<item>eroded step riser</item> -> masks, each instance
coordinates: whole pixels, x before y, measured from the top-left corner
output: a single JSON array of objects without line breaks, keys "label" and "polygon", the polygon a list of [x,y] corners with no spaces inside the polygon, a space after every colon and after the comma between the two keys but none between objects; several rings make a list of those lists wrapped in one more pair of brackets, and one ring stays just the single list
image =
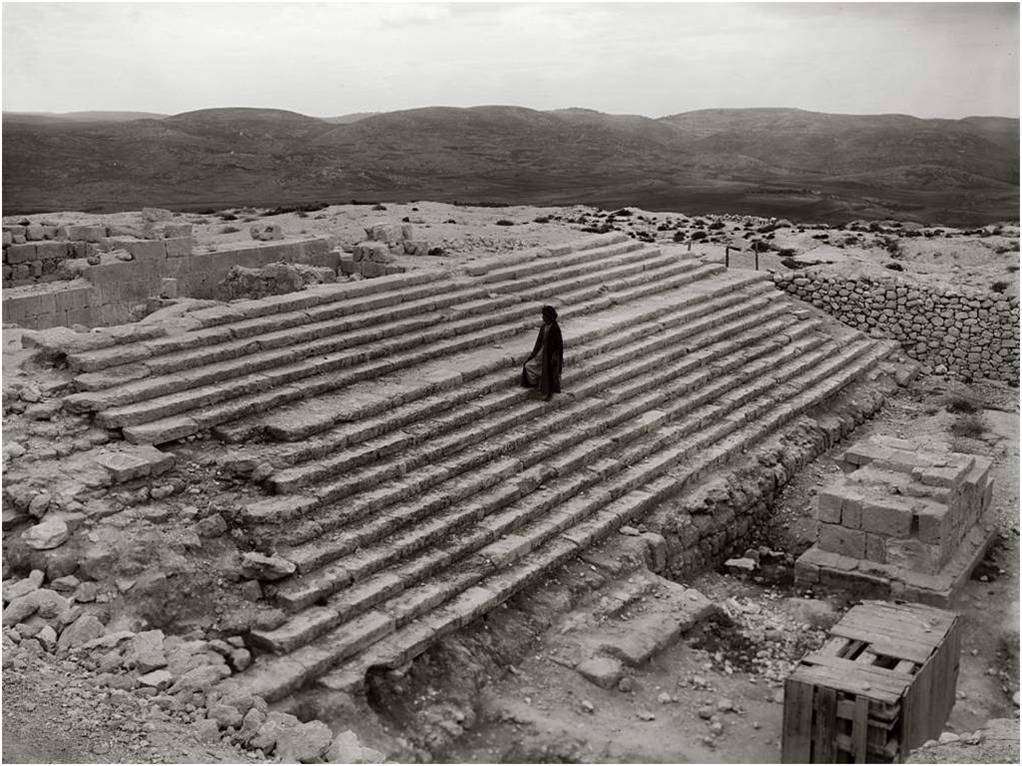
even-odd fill
[{"label": "eroded step riser", "polygon": [[493,270],[479,278],[479,282],[488,286],[504,283],[520,281],[550,270],[553,264],[564,267],[587,265],[596,261],[594,254],[606,251],[613,255],[618,255],[645,249],[649,245],[633,240],[606,245],[602,247],[576,251],[566,255],[535,259],[527,263]]},{"label": "eroded step riser", "polygon": [[[283,463],[295,463],[316,458],[384,434],[391,428],[396,429],[421,419],[436,416],[450,408],[517,383],[517,373],[482,381],[473,389],[459,388],[455,394],[411,410],[405,414],[395,414],[382,423],[355,430],[346,425],[344,433],[312,446],[305,446],[277,456]],[[613,335],[595,345],[578,347],[585,339],[581,337],[571,338],[569,349],[565,356],[565,367],[571,371],[563,378],[567,386],[586,377],[577,367],[585,360],[604,355],[609,351],[625,346],[644,334],[641,329],[621,335]],[[661,321],[662,327],[674,326],[747,301],[762,290],[758,289],[748,297],[743,294],[728,293],[712,294],[707,301],[692,302],[678,317],[662,320],[666,312],[654,311],[648,321]],[[395,402],[387,401],[364,409],[362,417],[371,418],[394,408]],[[593,370],[600,371],[615,361],[598,361],[596,366],[586,367],[586,374]],[[407,398],[401,405],[409,404],[422,397]],[[290,434],[271,434],[279,438]],[[304,433],[305,438],[313,433]],[[331,421],[329,427],[336,424]]]},{"label": "eroded step riser", "polygon": [[[654,434],[645,450],[658,450],[671,441],[682,438],[694,428],[704,426],[706,419],[715,420],[712,414],[700,417],[692,414],[693,399],[683,402],[676,410],[669,410],[652,419],[648,418],[613,440],[606,440],[579,452],[567,459],[553,462],[552,467],[556,475],[567,475],[598,460],[605,454],[617,451],[620,444],[649,434],[672,417],[676,418],[683,414],[694,420],[686,427],[676,427],[663,434]],[[350,537],[346,546],[339,545],[330,553],[335,556],[371,541],[364,537]],[[324,591],[307,594],[304,599],[290,602],[291,606],[311,603],[323,595]],[[304,571],[325,562],[321,556],[299,562]],[[410,520],[398,518],[393,522],[377,528],[377,534],[391,533],[396,523]],[[543,459],[547,453],[535,453],[530,457],[523,458],[524,465]],[[549,453],[565,452],[565,445],[552,444]],[[592,473],[591,483],[606,479],[605,473]],[[588,485],[584,484],[571,488],[570,492],[579,491]],[[637,460],[643,456],[637,453],[633,458]]]},{"label": "eroded step riser", "polygon": [[[253,399],[225,409],[223,414],[214,412],[200,418],[179,418],[170,423],[150,426],[143,425],[126,428],[124,432],[127,439],[135,443],[161,443],[186,436],[234,418],[242,417],[267,406],[278,406],[302,398],[342,387],[366,378],[380,376],[397,368],[399,364],[392,362],[375,365],[362,376],[342,378],[335,376],[313,382],[303,381],[302,385],[292,390]],[[484,375],[500,366],[501,361],[490,365],[485,365],[461,376],[465,381]],[[413,364],[423,360],[422,359],[403,360],[405,364]],[[661,285],[656,288],[670,289],[670,285]],[[449,353],[448,347],[438,353]],[[466,341],[476,344],[481,340]]]},{"label": "eroded step riser", "polygon": [[[648,395],[631,407],[618,409],[616,414],[608,413],[595,424],[591,424],[585,433],[591,435],[593,428],[612,427],[640,415],[644,408],[650,408],[670,397],[682,395],[700,386],[706,386],[715,376],[710,370],[680,381],[655,394]],[[701,363],[697,362],[682,362],[680,366],[666,368],[652,382],[644,381],[633,391],[634,395],[640,394],[652,385],[666,383],[680,374],[687,374],[692,366],[699,367]],[[506,454],[514,451],[534,437],[529,430],[519,430],[518,435],[508,434],[501,439],[501,443],[490,449],[491,454]],[[586,407],[584,401],[570,407],[566,412],[549,414],[550,431],[578,421],[579,415]],[[342,485],[316,493],[321,503],[349,495],[353,490],[351,485]],[[531,403],[532,412],[524,411],[513,413],[511,418],[502,422],[512,426],[530,416],[548,412],[547,408],[537,403]],[[729,342],[719,353],[736,354],[747,346],[745,339],[740,338]],[[704,399],[712,398],[724,384],[717,387],[709,386],[702,393]],[[480,431],[477,441],[495,435],[497,427]],[[421,491],[430,485],[419,482],[415,488]],[[328,529],[327,519],[320,519],[321,529]],[[738,358],[738,363],[751,361],[751,357]],[[430,462],[431,455],[426,455],[419,463]],[[351,519],[351,514],[344,514],[345,524]],[[414,465],[406,461],[402,464],[406,469]],[[391,499],[387,497],[376,498],[377,502]],[[359,481],[358,486],[363,489],[364,484]],[[316,506],[306,506],[308,510]]]},{"label": "eroded step riser", "polygon": [[[687,347],[678,347],[660,356],[622,370],[614,375],[593,379],[593,373],[605,367],[613,367],[621,361],[618,357],[600,365],[596,370],[586,369],[577,376],[590,379],[589,385],[576,388],[573,392],[579,399],[597,392],[601,387],[614,384],[637,374],[648,371],[674,361],[694,349],[716,342],[734,333],[726,329]],[[350,470],[381,454],[377,449],[369,449],[363,453],[352,456],[341,456],[324,464],[285,471],[270,480],[270,484],[277,493],[291,492],[310,483],[327,478],[335,473]],[[493,414],[522,401],[524,397],[520,391],[512,390],[494,401],[487,402],[485,407],[471,404],[463,411],[444,419],[434,427],[427,425],[400,442],[402,446],[411,446],[427,439],[434,440],[446,431],[470,423],[478,423]],[[684,331],[657,339],[637,349],[636,353],[643,357],[690,335],[692,331]],[[474,438],[469,437],[470,444],[504,431],[503,420],[491,425],[479,426]],[[747,322],[733,331],[744,331],[783,313],[782,309],[775,307],[771,313],[762,313],[756,321]],[[650,377],[646,385],[654,385],[660,380]],[[503,385],[512,386],[515,381],[508,380]],[[439,457],[447,453],[438,450]],[[515,417],[520,420],[520,414],[516,412]]]},{"label": "eroded step riser", "polygon": [[[113,379],[118,385],[135,378],[145,379],[220,363],[220,368],[207,373],[193,372],[181,380],[155,381],[150,388],[140,383],[119,393],[116,389],[94,403],[92,397],[68,397],[70,407],[107,407],[161,395],[237,374],[289,363],[307,356],[339,350],[428,327],[437,328],[419,336],[417,343],[430,342],[481,327],[528,314],[532,310],[513,297],[498,297],[482,303],[469,313],[483,315],[484,322],[470,323],[446,321],[441,329],[435,327],[442,316],[412,318],[397,322],[397,314],[421,313],[429,307],[421,305],[405,306],[375,317],[379,324],[370,320],[374,317],[357,317],[336,321],[307,324],[300,329],[284,332],[278,327],[262,335],[162,358],[153,358]],[[599,282],[598,274],[586,279],[556,282],[547,290],[564,291]],[[642,260],[609,273],[639,273],[650,267],[648,253],[640,253]],[[448,305],[486,293],[477,289],[472,294],[464,293],[431,301],[431,305]],[[95,390],[103,378],[85,378],[78,381],[84,389]],[[595,297],[596,290],[584,295],[564,296],[568,301]],[[657,267],[673,266],[675,260],[661,257],[656,262]],[[263,359],[243,359],[233,366],[228,361],[260,353]],[[287,352],[275,355],[266,352],[286,346]],[[513,307],[499,314],[493,311],[509,305]],[[527,292],[528,286],[521,285],[515,293]]]},{"label": "eroded step riser", "polygon": [[[415,307],[416,311],[435,309],[453,302],[474,299],[494,290],[493,286],[483,286],[479,283],[453,282],[441,278],[440,274],[420,273],[403,276],[401,289],[363,296],[353,297],[343,291],[334,296],[318,296],[313,293],[271,301],[248,302],[246,306],[233,306],[215,318],[207,318],[202,329],[179,335],[69,355],[68,362],[72,371],[91,372],[122,364],[137,363],[155,356],[195,349],[204,345],[224,342],[349,315],[371,311],[430,298],[435,300]],[[620,244],[600,245],[588,250],[587,259],[593,263],[601,263],[606,257],[645,247],[640,243],[629,242],[624,250]],[[561,265],[573,265],[577,259],[565,261],[552,257],[542,261],[541,271],[557,270]],[[209,312],[200,312],[194,317],[200,317]]]},{"label": "eroded step riser", "polygon": [[[278,438],[291,439],[307,438],[334,425],[334,421],[327,420],[318,424],[312,424],[284,433],[276,433],[270,428],[271,435]],[[480,366],[473,370],[462,373],[462,381],[466,383],[493,373],[507,364],[504,360],[498,360],[490,364]],[[572,337],[572,343],[577,345],[591,342],[613,333],[618,327],[604,327]],[[324,386],[308,393],[323,393],[331,387],[340,387],[358,381],[350,378],[334,378]],[[437,387],[426,387],[418,392],[405,396],[404,403],[435,392]],[[665,309],[660,308],[639,317],[636,322],[664,314]],[[465,346],[488,342],[476,338],[464,341]],[[370,416],[385,408],[382,402],[376,409],[371,409],[365,413]],[[435,354],[450,353],[450,345]],[[416,358],[411,362],[428,361],[425,356],[421,359]],[[372,370],[372,376],[381,374],[379,370]],[[522,327],[532,328],[530,323],[523,323]],[[373,432],[368,432],[368,438],[372,438]],[[408,366],[405,360],[400,366]],[[397,403],[388,403],[387,406],[393,406]],[[379,431],[375,435],[383,432]]]},{"label": "eroded step riser", "polygon": [[[567,550],[560,546],[545,546],[543,556],[539,557],[542,565],[527,567],[525,576],[509,573],[502,575],[504,584],[494,583],[493,600],[488,599],[483,609],[488,609],[533,579],[546,568],[574,553],[578,548],[595,542],[618,527],[630,518],[639,513],[648,500],[644,500],[633,508],[609,509],[598,512],[586,529],[579,530],[571,536],[575,539],[566,541],[571,545]],[[295,688],[293,684],[306,682],[314,676],[302,673],[300,679],[290,678],[278,684],[274,682],[259,684],[258,679],[252,688],[273,698]],[[433,638],[466,623],[470,616],[463,618],[450,615],[450,608],[446,608],[443,615],[438,615],[430,624],[429,638]],[[429,640],[413,642],[413,648],[421,649],[428,645]],[[444,602],[432,599],[428,608],[435,608]],[[415,654],[407,651],[400,656],[405,661]],[[436,627],[446,622],[448,627],[442,631]],[[759,430],[763,436],[772,429],[764,428]],[[338,654],[335,665],[345,658]],[[397,618],[391,613],[389,617],[397,624]],[[477,611],[473,609],[468,613],[473,615]],[[545,553],[550,547],[550,554]]]},{"label": "eroded step riser", "polygon": [[[391,340],[374,346],[373,351],[363,351],[326,357],[304,366],[282,371],[270,369],[261,372],[269,381],[232,381],[210,392],[195,395],[199,407],[242,395],[264,391],[271,385],[281,385],[330,371],[355,366],[367,360],[391,355],[440,339],[459,336],[475,327],[483,327],[503,321],[507,316],[495,316],[473,320],[473,327],[448,326],[401,340]],[[387,372],[432,360],[439,356],[490,343],[519,334],[532,327],[533,322],[522,321],[457,341],[449,341],[439,348],[427,349],[394,361],[386,368]],[[149,400],[144,407],[104,410],[97,415],[98,422],[106,427],[121,427],[138,425],[179,414],[190,409],[184,401],[175,400],[156,404]],[[167,390],[195,384],[197,380],[182,383],[174,380],[169,380],[152,387],[163,395],[175,393]],[[341,385],[347,385],[381,374],[380,368],[374,368],[367,374],[349,376],[343,379]],[[263,366],[271,367],[270,360],[245,360],[244,370],[251,372]],[[286,361],[296,361],[306,353],[299,348],[287,351]],[[510,313],[517,316],[531,315],[532,311],[529,307],[519,307]],[[218,370],[215,378],[220,379],[225,372]],[[568,313],[572,316],[579,315],[580,309]]]},{"label": "eroded step riser", "polygon": [[[282,329],[281,321],[290,326],[305,323],[311,319],[369,311],[420,298],[450,292],[450,284],[438,274],[409,275],[403,278],[409,285],[400,290],[383,292],[369,296],[352,299],[339,295],[323,304],[303,309],[295,309],[273,316],[247,317],[241,316],[230,324],[222,323],[174,336],[167,336],[137,343],[68,355],[68,367],[75,372],[94,372],[118,365],[140,362],[159,355],[181,352],[207,345],[232,341],[262,333],[269,329]],[[315,312],[333,310],[338,314],[319,315]]]}]

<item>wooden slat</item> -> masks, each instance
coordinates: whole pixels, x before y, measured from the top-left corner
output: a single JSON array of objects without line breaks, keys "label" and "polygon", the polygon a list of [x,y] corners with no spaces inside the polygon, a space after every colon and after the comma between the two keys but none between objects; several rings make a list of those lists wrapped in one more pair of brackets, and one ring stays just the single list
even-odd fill
[{"label": "wooden slat", "polygon": [[864,602],[862,606],[874,606],[881,611],[891,614],[900,614],[920,617],[937,632],[946,633],[952,623],[957,616],[955,613],[918,603],[906,603],[869,601],[871,602]]},{"label": "wooden slat", "polygon": [[854,661],[858,664],[869,666],[875,665],[878,655],[868,650],[862,652]]},{"label": "wooden slat", "polygon": [[912,676],[873,666],[859,664],[859,662],[817,653],[813,653],[804,658],[802,662],[823,665],[845,673],[849,676],[849,680],[870,686],[870,688],[880,688],[899,695],[903,693],[912,680]]},{"label": "wooden slat", "polygon": [[846,656],[850,645],[857,643],[839,636],[831,636],[826,641],[822,647],[818,651],[836,656]]},{"label": "wooden slat", "polygon": [[869,723],[868,718],[869,707],[867,698],[861,696],[856,698],[854,705],[854,716],[852,724],[852,754],[856,763],[865,763],[867,759],[867,739]]},{"label": "wooden slat", "polygon": [[[868,703],[870,714],[869,723],[872,728],[882,729],[889,732],[897,723],[897,714],[900,710],[900,706],[896,705],[893,706],[879,703],[864,694],[860,696]],[[860,697],[856,696],[855,700],[842,700],[837,703],[837,717],[854,722],[856,700]]]},{"label": "wooden slat", "polygon": [[834,689],[823,687],[816,688],[813,722],[813,740],[812,763],[832,763],[836,761],[836,737],[837,733],[836,724],[837,720],[836,711],[836,693]]},{"label": "wooden slat", "polygon": [[[802,683],[817,685],[825,685],[836,690],[858,695],[863,693],[864,682],[860,679],[853,679],[845,672],[821,665],[801,666],[792,677]],[[893,705],[898,704],[900,700],[900,694],[870,684],[871,688],[868,692],[870,698],[878,702]]]},{"label": "wooden slat", "polygon": [[810,763],[812,758],[811,749],[811,731],[813,707],[813,686],[789,678],[785,683],[783,723],[782,727],[782,763]]},{"label": "wooden slat", "polygon": [[909,660],[899,660],[893,669],[897,672],[908,674],[912,674],[916,672],[917,664]]},{"label": "wooden slat", "polygon": [[867,630],[838,623],[830,630],[834,635],[865,641],[871,644],[871,651],[900,659],[907,659],[921,664],[929,657],[932,652],[931,648],[912,643],[898,643],[888,637],[871,630]]},{"label": "wooden slat", "polygon": [[871,625],[884,628],[891,636],[932,646],[938,644],[947,631],[951,621],[945,619],[931,622],[933,618],[930,613],[898,608],[877,608],[867,609],[858,606],[848,612],[842,622],[846,620],[848,624]]},{"label": "wooden slat", "polygon": [[855,616],[848,615],[839,624],[848,627],[859,628],[873,632],[893,643],[909,643],[924,647],[932,651],[941,641],[944,636],[944,631],[926,633],[920,625],[899,624],[879,615],[861,613]]}]

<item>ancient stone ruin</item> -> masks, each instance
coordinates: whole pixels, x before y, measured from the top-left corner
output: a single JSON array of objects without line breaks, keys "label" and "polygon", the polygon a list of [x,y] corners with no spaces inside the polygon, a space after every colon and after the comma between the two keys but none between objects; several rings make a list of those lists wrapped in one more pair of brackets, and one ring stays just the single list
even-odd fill
[{"label": "ancient stone ruin", "polygon": [[989,544],[996,530],[989,514],[993,486],[989,457],[934,450],[908,440],[887,437],[861,441],[845,451],[843,459],[849,473],[820,492],[816,514],[820,524],[817,544],[797,561],[796,575],[800,582],[851,586],[889,598],[904,598],[946,606],[958,591]]},{"label": "ancient stone ruin", "polygon": [[[440,266],[407,224],[372,223],[350,254],[323,238],[278,239],[279,229],[258,224],[240,247],[202,254],[178,244],[175,223],[151,220],[143,232],[175,234],[154,239],[98,231],[75,281],[53,280],[56,294],[104,295],[105,307],[84,305],[88,320],[123,316],[123,307],[163,294],[167,310],[143,321],[73,329],[52,303],[24,314],[39,330],[20,336],[47,378],[5,394],[5,410],[19,417],[16,446],[5,449],[4,543],[19,579],[5,591],[5,640],[87,662],[94,651],[103,684],[141,690],[195,724],[202,743],[227,741],[266,756],[310,760],[364,752],[314,719],[341,708],[365,711],[404,688],[416,663],[460,637],[505,629],[525,648],[534,625],[557,630],[545,645],[558,664],[600,691],[629,693],[637,669],[706,623],[724,619],[725,607],[683,582],[738,555],[751,580],[792,567],[794,555],[755,544],[778,496],[805,465],[841,442],[913,379],[919,365],[904,359],[896,343],[841,325],[776,287],[769,274],[728,268],[683,246],[661,247],[615,232]],[[872,438],[843,450],[847,473],[818,494],[818,542],[793,565],[798,586],[948,603],[990,542],[991,459],[888,438]],[[152,553],[181,563],[216,552],[219,596],[215,614],[183,639],[173,623],[119,626],[105,603],[156,593],[169,613],[176,579],[136,561],[129,571],[106,576],[119,559],[104,543],[135,523],[143,526]],[[545,402],[517,385],[544,303],[556,303],[566,343],[564,394]],[[700,712],[711,748],[735,705]],[[833,622],[826,603],[813,615],[798,594],[790,607],[816,629]],[[664,689],[659,705],[678,704],[679,690]]]}]

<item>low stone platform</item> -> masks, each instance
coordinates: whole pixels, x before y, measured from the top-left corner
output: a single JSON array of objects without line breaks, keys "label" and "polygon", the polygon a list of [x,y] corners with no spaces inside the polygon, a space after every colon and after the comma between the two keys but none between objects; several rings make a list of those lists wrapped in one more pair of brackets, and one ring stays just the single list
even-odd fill
[{"label": "low stone platform", "polygon": [[947,451],[928,445],[926,449],[910,441],[888,437],[875,437],[852,446],[842,455],[846,475],[819,493],[817,512],[819,527],[817,543],[796,562],[796,582],[849,588],[888,598],[909,599],[942,606],[951,602],[993,539],[996,530],[990,513],[993,481],[990,476],[991,458]]}]

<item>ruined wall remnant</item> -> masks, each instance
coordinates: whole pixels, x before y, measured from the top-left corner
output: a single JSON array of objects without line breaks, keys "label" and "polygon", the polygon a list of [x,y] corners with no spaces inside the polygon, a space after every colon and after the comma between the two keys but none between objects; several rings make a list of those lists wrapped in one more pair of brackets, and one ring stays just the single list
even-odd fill
[{"label": "ruined wall remnant", "polygon": [[842,457],[847,474],[818,494],[817,518],[819,523],[817,544],[797,561],[796,577],[800,582],[858,586],[880,591],[882,595],[945,604],[954,596],[989,543],[994,528],[988,516],[992,497],[991,458],[981,456],[924,448],[910,441],[889,437],[875,437],[849,447]]},{"label": "ruined wall remnant", "polygon": [[924,373],[1001,380],[1017,385],[1019,380],[1019,304],[1017,296],[966,289],[942,289],[900,277],[834,275],[812,270],[777,273],[773,278],[777,287],[828,312],[844,323],[874,336],[897,339],[907,354],[922,364]]},{"label": "ruined wall remnant", "polygon": [[342,272],[348,274],[359,274],[366,277],[371,277],[403,272],[404,268],[393,263],[395,255],[428,255],[428,243],[413,238],[413,228],[411,224],[403,223],[375,222],[365,226],[367,239],[355,245],[350,254],[342,255],[340,266]]},{"label": "ruined wall remnant", "polygon": [[259,243],[215,252],[193,252],[191,236],[149,240],[117,235],[106,238],[97,245],[110,248],[89,259],[69,259],[63,266],[62,279],[5,289],[3,297],[3,321],[32,329],[79,324],[90,326],[112,325],[132,321],[134,307],[161,293],[166,279],[176,279],[176,293],[182,297],[217,299],[219,286],[233,266],[257,269],[272,263],[301,263],[336,270],[340,258],[326,239],[318,238],[293,241]]},{"label": "ruined wall remnant", "polygon": [[277,262],[257,269],[234,265],[217,287],[218,297],[222,300],[251,299],[297,291],[309,285],[337,282],[336,272],[333,268],[312,266],[306,264]]}]

